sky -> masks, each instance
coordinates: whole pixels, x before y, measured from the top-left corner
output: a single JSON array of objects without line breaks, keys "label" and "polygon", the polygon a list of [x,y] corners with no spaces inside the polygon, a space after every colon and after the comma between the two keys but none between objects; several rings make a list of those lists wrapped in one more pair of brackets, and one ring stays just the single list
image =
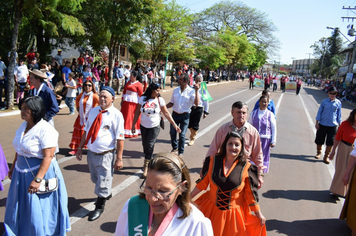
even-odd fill
[{"label": "sky", "polygon": [[[242,2],[248,6],[257,10],[265,14],[267,18],[276,26],[277,30],[274,35],[280,42],[280,49],[275,58],[268,59],[268,61],[279,61],[283,64],[292,64],[293,59],[308,59],[311,52],[310,58],[313,58],[313,50],[309,47],[323,37],[331,37],[332,30],[326,28],[327,26],[334,27],[339,27],[340,30],[349,40],[354,41],[353,37],[347,35],[348,30],[347,26],[355,23],[356,30],[356,19],[355,22],[344,20],[340,17],[356,17],[356,11],[341,9],[344,7],[349,7],[356,8],[356,0],[299,0],[295,1],[287,0],[252,0],[236,1],[230,0],[233,2]],[[176,3],[189,9],[191,13],[197,13],[220,2],[219,0],[176,0]],[[346,46],[348,41],[343,37]]]}]

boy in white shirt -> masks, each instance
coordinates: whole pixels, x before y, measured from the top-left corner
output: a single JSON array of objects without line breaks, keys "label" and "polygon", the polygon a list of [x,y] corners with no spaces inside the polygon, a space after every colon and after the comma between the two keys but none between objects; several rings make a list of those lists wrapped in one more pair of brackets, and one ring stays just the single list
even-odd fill
[{"label": "boy in white shirt", "polygon": [[73,115],[75,114],[74,107],[74,101],[76,97],[76,83],[74,79],[75,75],[75,73],[71,72],[68,76],[69,79],[65,85],[65,86],[67,89],[66,97],[65,102],[68,107],[70,111],[70,114],[68,115]]}]

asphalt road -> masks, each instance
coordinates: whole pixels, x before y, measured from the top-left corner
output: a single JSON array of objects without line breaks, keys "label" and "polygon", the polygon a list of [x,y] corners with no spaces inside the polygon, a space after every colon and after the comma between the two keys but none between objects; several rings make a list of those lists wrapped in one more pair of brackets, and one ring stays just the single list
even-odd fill
[{"label": "asphalt road", "polygon": [[[327,165],[313,157],[316,151],[314,142],[315,132],[314,123],[318,107],[322,100],[327,97],[326,93],[314,87],[303,87],[299,96],[292,92],[283,93],[279,90],[271,95],[277,107],[277,146],[271,150],[271,161],[270,172],[264,178],[265,183],[259,191],[261,211],[267,219],[267,224],[268,235],[293,235],[314,236],[323,235],[327,236],[350,235],[350,231],[345,222],[338,219],[343,203],[343,199],[335,200],[329,196],[329,189],[333,173],[333,164]],[[103,215],[97,220],[93,222],[88,222],[86,214],[93,209],[96,197],[94,193],[94,184],[90,181],[88,168],[85,158],[80,162],[68,155],[72,129],[76,116],[68,116],[69,109],[64,107],[54,119],[55,125],[60,134],[59,141],[60,150],[58,157],[67,188],[69,199],[69,208],[72,230],[68,235],[82,236],[97,235],[112,235],[115,230],[116,221],[126,200],[137,193],[142,180],[140,178],[143,161],[141,138],[126,139],[124,151],[124,169],[115,172],[113,184],[113,198],[107,202]],[[248,82],[225,82],[217,84],[209,84],[209,92],[214,99],[210,106],[210,115],[202,121],[195,145],[185,149],[184,159],[190,169],[192,181],[196,180],[209,145],[216,131],[220,125],[231,120],[230,112],[232,103],[239,100],[246,101],[251,109],[261,94],[262,88],[248,89]],[[14,155],[12,143],[16,130],[22,122],[19,115],[0,117],[0,143],[3,148],[8,164],[12,163]],[[165,130],[161,130],[155,148],[155,153],[163,151],[171,151],[168,123]],[[3,222],[9,180],[4,180],[5,191],[0,192],[0,222]],[[354,107],[347,103],[343,103],[342,118],[344,121]],[[166,87],[162,94],[164,99],[169,102],[171,95],[171,89]],[[115,106],[119,108],[119,99],[115,99]],[[4,230],[1,223],[0,235]],[[186,137],[190,137],[188,131]]]}]

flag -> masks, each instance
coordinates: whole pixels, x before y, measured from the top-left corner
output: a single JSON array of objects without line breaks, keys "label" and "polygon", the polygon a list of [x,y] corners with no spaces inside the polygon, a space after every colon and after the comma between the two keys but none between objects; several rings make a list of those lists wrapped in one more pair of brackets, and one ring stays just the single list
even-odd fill
[{"label": "flag", "polygon": [[264,81],[259,79],[255,78],[253,86],[254,85],[256,87],[263,87],[264,83]]},{"label": "flag", "polygon": [[202,99],[205,101],[210,101],[214,99],[210,96],[210,95],[208,91],[206,82],[201,82],[201,91]]}]

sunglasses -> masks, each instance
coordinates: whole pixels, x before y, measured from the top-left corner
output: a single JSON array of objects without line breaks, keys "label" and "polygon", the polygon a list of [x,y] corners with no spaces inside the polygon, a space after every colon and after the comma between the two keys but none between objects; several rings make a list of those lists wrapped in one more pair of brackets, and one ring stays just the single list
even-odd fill
[{"label": "sunglasses", "polygon": [[84,84],[84,86],[88,87],[92,87],[92,85],[90,84]]},{"label": "sunglasses", "polygon": [[336,93],[328,93],[331,95],[336,95]]}]

